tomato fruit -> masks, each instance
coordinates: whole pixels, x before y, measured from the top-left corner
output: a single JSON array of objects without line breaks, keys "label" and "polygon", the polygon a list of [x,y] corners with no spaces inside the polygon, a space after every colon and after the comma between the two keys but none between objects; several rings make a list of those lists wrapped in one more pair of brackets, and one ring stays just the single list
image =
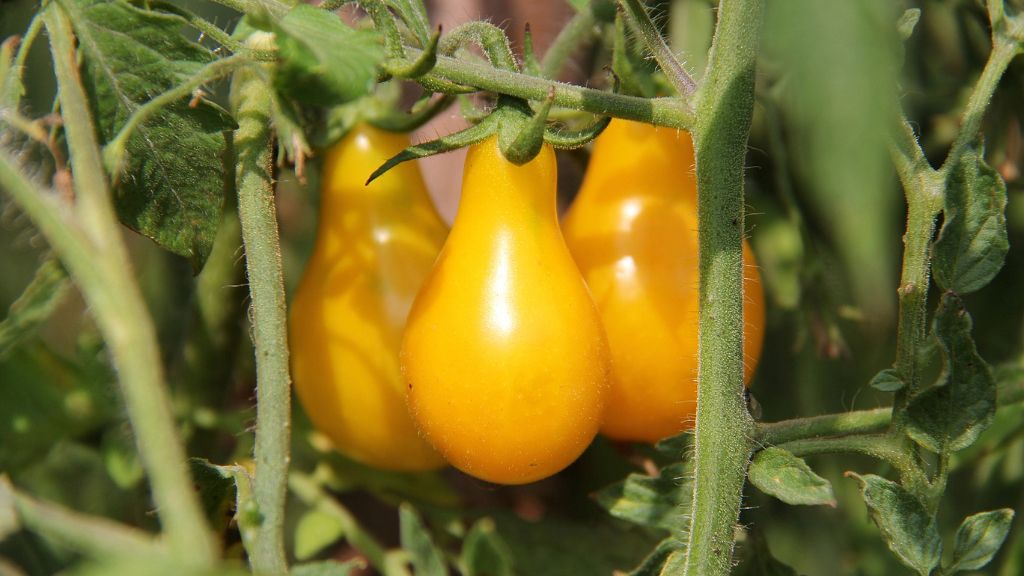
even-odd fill
[{"label": "tomato fruit", "polygon": [[326,154],[322,175],[320,220],[314,248],[291,308],[292,371],[298,396],[314,425],[331,439],[338,450],[355,459],[378,468],[406,471],[435,469],[443,465],[443,459],[421,438],[408,413],[398,357],[402,332],[413,300],[443,244],[447,232],[430,199],[416,163],[403,163],[368,185],[363,184],[375,168],[410,144],[406,136],[359,125]]},{"label": "tomato fruit", "polygon": [[597,433],[606,395],[609,370],[609,353],[600,319],[581,276],[562,238],[556,212],[556,168],[554,151],[546,144],[536,158],[520,167],[508,162],[500,151],[496,137],[492,137],[469,148],[465,166],[462,198],[454,225],[435,266],[412,307],[400,355],[412,414],[430,442],[456,467],[476,477],[496,483],[519,484],[538,480],[558,472],[577,458]]},{"label": "tomato fruit", "polygon": [[[698,247],[697,192],[692,141],[686,132],[615,119],[596,141],[581,189],[564,220],[565,239],[586,280],[602,316],[612,355],[613,377],[602,433],[614,439],[652,442],[691,428],[696,413],[698,333]],[[760,355],[765,325],[764,297],[754,255],[744,240],[744,381],[748,384]]]}]

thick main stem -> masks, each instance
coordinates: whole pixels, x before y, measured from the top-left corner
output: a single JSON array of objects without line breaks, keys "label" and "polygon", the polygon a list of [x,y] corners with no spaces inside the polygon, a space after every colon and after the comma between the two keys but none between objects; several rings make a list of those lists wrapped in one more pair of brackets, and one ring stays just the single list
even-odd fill
[{"label": "thick main stem", "polygon": [[257,573],[284,574],[287,570],[284,548],[284,509],[286,500],[290,434],[290,383],[288,355],[286,306],[278,228],[271,168],[272,148],[270,89],[254,69],[246,69],[236,73],[232,87],[232,100],[239,128],[236,134],[238,202],[252,304],[252,334],[255,347],[257,372],[257,413],[255,439],[255,465],[254,494],[262,519],[255,535],[255,547],[249,552],[252,565]]},{"label": "thick main stem", "polygon": [[[87,246],[69,246],[69,235],[53,245],[79,285],[95,317],[113,360],[143,465],[147,472],[158,511],[174,555],[181,563],[201,566],[213,564],[218,555],[217,547],[193,489],[186,465],[186,455],[176,431],[164,378],[161,357],[152,320],[133,275],[131,263],[121,237],[121,229],[115,216],[86,97],[80,80],[72,30],[68,17],[58,4],[50,4],[44,12],[58,84],[65,133],[70,151],[76,197],[76,212]],[[51,227],[48,240],[61,235]]]},{"label": "thick main stem", "polygon": [[734,526],[738,518],[748,460],[753,446],[754,425],[743,398],[743,333],[742,240],[744,229],[743,198],[744,159],[753,110],[756,55],[763,13],[763,0],[721,0],[719,18],[704,84],[700,91],[694,140],[697,159],[700,292],[698,403],[695,448],[695,485],[684,574],[705,576],[729,574],[732,564]]}]

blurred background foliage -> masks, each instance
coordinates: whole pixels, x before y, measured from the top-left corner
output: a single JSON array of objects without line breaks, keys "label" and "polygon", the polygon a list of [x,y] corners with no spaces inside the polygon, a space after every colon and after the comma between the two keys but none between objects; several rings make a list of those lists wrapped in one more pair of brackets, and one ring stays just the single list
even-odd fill
[{"label": "blurred background foliage", "polygon": [[[888,110],[901,104],[934,164],[942,159],[955,136],[960,108],[985,62],[990,45],[984,6],[978,0],[850,1],[790,0],[768,2],[747,171],[748,229],[764,275],[769,304],[767,344],[751,390],[765,421],[886,405],[891,399],[866,383],[893,360],[896,305],[905,205],[883,140]],[[612,519],[589,497],[593,492],[666,457],[649,448],[597,441],[576,464],[554,478],[527,487],[493,487],[450,470],[438,474],[406,475],[374,471],[335,454],[308,425],[296,402],[293,470],[333,493],[365,530],[389,547],[399,543],[397,503],[414,502],[442,546],[462,538],[478,518],[490,517],[519,574],[605,574],[634,567],[663,535]],[[55,312],[33,336],[0,345],[0,471],[33,494],[77,509],[153,529],[155,519],[103,346],[78,294],[69,286],[55,301]],[[245,311],[247,295],[236,219],[228,209],[213,253],[203,273],[193,278],[189,262],[126,230],[137,271],[156,322],[180,421],[192,455],[225,465],[250,458],[254,373]],[[750,489],[741,521],[746,530],[740,558],[771,552],[803,574],[890,574],[904,571],[882,543],[846,470],[889,472],[871,460],[849,457],[815,457],[810,463],[835,485],[838,507],[791,507]],[[1021,178],[1024,63],[1019,57],[1008,69],[989,109],[984,128],[986,159],[1007,180],[1010,251],[1005,268],[990,286],[966,298],[980,352],[993,366],[1024,363],[1024,251],[1024,182]],[[978,511],[1006,507],[1024,510],[1024,408],[1004,409],[974,450],[962,455],[943,502],[944,538],[950,538],[958,519]],[[0,196],[0,312],[13,304],[50,254],[43,239],[4,196]],[[318,199],[315,168],[304,185],[286,168],[279,173],[279,208],[288,292],[295,288],[312,245]],[[302,558],[351,558],[352,528],[320,508],[309,494],[295,489],[289,504],[291,554]],[[715,3],[709,0],[666,0],[653,3],[654,13],[689,68],[699,77],[711,38]],[[525,2],[431,2],[429,8],[437,21],[486,17],[505,26],[516,40],[526,20],[551,32],[537,39],[541,50],[571,11]],[[74,563],[75,557],[56,543],[22,532],[0,544],[0,574],[7,574],[9,560],[28,574],[51,574]],[[26,80],[30,113],[48,112],[55,85],[42,41],[30,56]],[[425,166],[432,194],[449,221],[457,204],[458,180],[437,176],[459,172],[460,157],[449,154]],[[1005,576],[1024,573],[1024,515],[1019,514],[1007,544],[987,570]],[[0,38],[23,32],[38,3],[28,0],[5,0],[0,6]],[[563,77],[579,82],[601,77],[607,47],[581,49]],[[560,157],[560,195],[567,206],[586,163],[585,150]],[[230,30],[233,13],[208,3],[190,0],[181,3]],[[443,133],[459,122],[455,108],[426,130]],[[225,544],[240,553],[237,533],[225,528]],[[921,9],[916,26],[900,17],[908,7]],[[224,527],[228,517],[215,498],[210,510]],[[742,562],[739,570],[754,573],[761,562]]]}]

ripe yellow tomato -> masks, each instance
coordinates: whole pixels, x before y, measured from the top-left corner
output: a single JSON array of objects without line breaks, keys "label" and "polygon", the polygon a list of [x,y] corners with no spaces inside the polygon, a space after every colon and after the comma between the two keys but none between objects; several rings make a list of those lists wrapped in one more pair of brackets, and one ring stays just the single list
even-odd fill
[{"label": "ripe yellow tomato", "polygon": [[452,231],[410,314],[401,355],[411,413],[430,441],[452,465],[480,479],[503,484],[523,484],[555,474],[576,459],[596,435],[605,402],[609,369],[609,353],[598,313],[560,233],[555,204],[556,164],[553,150],[546,145],[535,159],[520,167],[505,160],[494,136],[469,149],[464,172],[463,195]]},{"label": "ripe yellow tomato", "polygon": [[297,394],[314,425],[331,439],[337,449],[352,458],[379,468],[406,471],[435,469],[443,465],[443,459],[420,436],[408,413],[398,359],[401,338],[410,306],[444,242],[447,229],[433,207],[416,163],[403,163],[368,185],[363,185],[369,175],[386,160],[409,145],[408,137],[360,125],[326,154],[322,176],[320,221],[314,249],[292,305],[290,323],[292,371]]},{"label": "ripe yellow tomato", "polygon": [[[685,132],[616,119],[596,141],[579,195],[564,220],[565,239],[588,284],[602,317],[612,354],[613,378],[602,434],[615,439],[652,442],[691,428],[696,413],[698,333],[698,249],[694,152],[690,135]],[[744,240],[744,381],[748,384],[760,355],[764,331],[764,297],[753,253]]]}]

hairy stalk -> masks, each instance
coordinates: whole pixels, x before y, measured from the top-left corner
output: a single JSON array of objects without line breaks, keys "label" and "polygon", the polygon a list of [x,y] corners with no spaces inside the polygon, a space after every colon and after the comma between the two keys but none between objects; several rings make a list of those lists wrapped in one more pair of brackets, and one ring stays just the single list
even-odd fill
[{"label": "hairy stalk", "polygon": [[[647,122],[659,125],[689,130],[694,125],[694,113],[686,103],[677,98],[660,98],[650,99],[623,95],[591,89],[510,71],[500,70],[487,65],[440,55],[432,72],[424,76],[425,80],[438,79],[493,92],[536,101],[544,101],[554,87],[554,106],[583,110],[591,113]],[[415,59],[421,54],[420,50],[406,47],[408,57]]]},{"label": "hairy stalk", "polygon": [[156,561],[167,561],[167,549],[147,533],[106,518],[84,515],[57,505],[38,500],[15,489],[5,476],[0,476],[0,502],[9,501],[17,514],[18,523],[34,532],[45,535],[76,551],[93,556],[131,554],[157,557]]},{"label": "hairy stalk", "polygon": [[618,0],[619,4],[637,26],[641,33],[648,48],[663,71],[675,89],[685,98],[690,98],[697,89],[696,84],[672,51],[649,16],[645,7],[640,0]]},{"label": "hairy stalk", "polygon": [[796,440],[816,437],[877,432],[885,430],[890,425],[892,412],[890,407],[794,419],[771,423],[758,423],[756,436],[758,442],[767,445],[775,445]]},{"label": "hairy stalk", "polygon": [[547,78],[556,78],[562,70],[569,59],[584,42],[594,38],[596,21],[591,8],[588,6],[574,16],[559,33],[546,52],[541,62],[541,74]]},{"label": "hairy stalk", "polygon": [[743,334],[742,239],[744,231],[743,190],[745,152],[753,112],[755,67],[763,10],[763,0],[722,0],[707,73],[699,95],[694,136],[697,163],[699,250],[699,338],[698,403],[695,446],[695,484],[684,574],[706,576],[729,574],[732,564],[734,526],[738,519],[747,465],[753,446],[754,424],[743,399]]},{"label": "hairy stalk", "polygon": [[[288,358],[286,303],[272,173],[271,89],[262,78],[259,69],[247,68],[237,72],[233,78],[231,100],[239,127],[236,134],[238,205],[252,304],[252,335],[255,347],[257,374],[257,412],[255,438],[255,463],[254,494],[262,520],[255,533],[253,549],[248,551],[255,572],[269,574],[283,574],[287,572],[284,544],[284,509],[286,499],[290,433],[290,382]],[[254,35],[249,42],[267,40],[264,35]]]},{"label": "hairy stalk", "polygon": [[853,453],[866,455],[883,461],[890,464],[899,472],[901,480],[907,488],[915,492],[923,492],[928,486],[927,479],[914,458],[899,441],[888,435],[875,434],[873,435],[855,435],[827,438],[814,438],[794,441],[782,444],[778,447],[786,450],[799,457],[803,457],[816,455]]},{"label": "hairy stalk", "polygon": [[[94,314],[118,372],[119,380],[143,465],[148,474],[154,499],[175,558],[183,564],[203,566],[212,564],[218,556],[217,548],[192,486],[185,460],[185,454],[173,420],[153,323],[132,272],[132,268],[115,215],[85,94],[80,81],[73,35],[69,19],[59,4],[50,4],[43,14],[50,40],[74,179],[76,214],[84,239],[53,230],[56,221],[40,226],[79,285]],[[32,218],[51,219],[36,212]]]}]

